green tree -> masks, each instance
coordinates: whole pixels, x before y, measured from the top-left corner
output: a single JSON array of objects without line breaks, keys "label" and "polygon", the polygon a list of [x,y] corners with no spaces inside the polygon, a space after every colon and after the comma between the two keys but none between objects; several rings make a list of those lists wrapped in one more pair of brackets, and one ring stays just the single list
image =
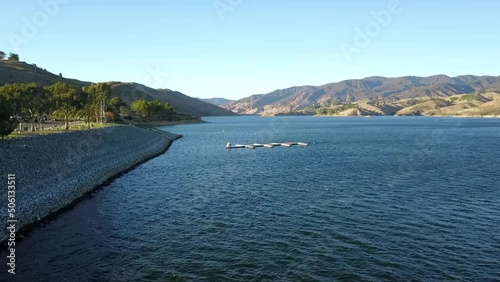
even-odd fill
[{"label": "green tree", "polygon": [[31,123],[31,130],[34,131],[35,129],[35,122],[38,122],[40,130],[43,130],[42,120],[42,116],[49,113],[53,106],[51,102],[51,93],[47,89],[40,86],[34,83],[29,84],[25,85],[24,94],[21,100],[22,105],[21,114],[23,119]]},{"label": "green tree", "polygon": [[17,61],[19,61],[19,55],[14,53],[9,53],[8,60]]},{"label": "green tree", "polygon": [[328,114],[328,110],[325,108],[320,108],[316,110],[318,116],[319,115],[326,115]]},{"label": "green tree", "polygon": [[136,100],[131,103],[130,110],[133,112],[149,119],[158,120],[171,119],[174,112],[172,107],[169,102],[162,103],[158,100],[149,101],[143,100]]},{"label": "green tree", "polygon": [[28,84],[13,84],[8,86],[4,86],[6,91],[17,104],[17,114],[22,121],[31,123],[31,131],[35,131],[35,122],[38,122],[40,129],[43,129],[41,121],[41,117],[49,112],[51,107],[49,92],[45,89],[35,83]]},{"label": "green tree", "polygon": [[165,118],[169,120],[171,120],[174,113],[174,112],[173,108],[169,102],[166,102],[164,105],[164,110]]},{"label": "green tree", "polygon": [[108,108],[107,110],[112,113],[115,117],[120,115],[122,106],[123,107],[127,107],[127,105],[121,98],[117,97],[114,97],[110,99],[108,103]]},{"label": "green tree", "polygon": [[172,116],[174,112],[173,108],[169,102],[167,102],[163,104],[162,114],[161,118],[164,119],[171,120]]},{"label": "green tree", "polygon": [[6,95],[0,92],[0,137],[6,136],[13,132],[18,124],[18,122],[14,115],[15,115],[15,105],[13,101]]},{"label": "green tree", "polygon": [[34,127],[35,119],[40,116],[46,104],[47,99],[43,96],[43,89],[34,83],[28,84],[14,83],[16,84],[8,84],[0,87],[0,92],[4,95],[9,98],[12,102],[14,106],[14,112],[16,117],[22,122],[27,122],[31,123],[31,130],[34,131]]},{"label": "green tree", "polygon": [[146,116],[148,108],[148,102],[145,100],[136,100],[132,102],[130,107],[131,111],[138,114],[142,116]]},{"label": "green tree", "polygon": [[83,87],[82,91],[81,98],[84,102],[82,103],[83,105],[79,111],[80,114],[84,117],[85,121],[86,122],[89,129],[91,128],[91,122],[94,121],[95,123],[95,108],[93,100],[93,98]]},{"label": "green tree", "polygon": [[6,53],[2,51],[0,51],[0,60],[4,60],[6,56]]},{"label": "green tree", "polygon": [[166,102],[164,105],[164,110],[167,114],[171,115],[173,112],[173,108],[169,102]]},{"label": "green tree", "polygon": [[47,88],[51,93],[56,111],[64,116],[65,125],[65,129],[68,130],[69,128],[69,119],[74,117],[77,113],[83,109],[86,102],[84,93],[78,88],[63,82],[59,82]]},{"label": "green tree", "polygon": [[106,108],[107,110],[107,104],[109,97],[111,93],[111,89],[107,83],[98,83],[96,84],[94,83],[89,86],[83,87],[83,91],[87,93],[88,96],[87,103],[90,103],[90,105],[85,105],[94,111],[96,117],[96,121],[100,121],[102,124],[105,113]]},{"label": "green tree", "polygon": [[130,107],[127,107],[129,106],[125,104],[125,105],[120,107],[119,110],[120,114],[124,115],[128,115],[126,116],[130,115]]},{"label": "green tree", "polygon": [[22,105],[21,101],[23,94],[24,88],[24,84],[16,83],[14,84],[7,84],[3,86],[0,87],[0,94],[7,98],[12,104],[14,110],[14,114],[15,116],[19,116],[22,109]]},{"label": "green tree", "polygon": [[156,119],[156,120],[161,119],[164,109],[164,105],[158,100],[147,102],[146,113],[149,118]]}]

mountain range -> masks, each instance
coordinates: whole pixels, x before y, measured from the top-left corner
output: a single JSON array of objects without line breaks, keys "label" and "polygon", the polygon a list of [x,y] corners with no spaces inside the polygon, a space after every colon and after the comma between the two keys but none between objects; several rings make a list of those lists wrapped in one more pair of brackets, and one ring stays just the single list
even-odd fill
[{"label": "mountain range", "polygon": [[[317,86],[298,86],[276,90],[267,94],[253,95],[236,101],[223,98],[203,99],[192,98],[180,92],[167,89],[154,89],[138,83],[118,82],[109,82],[113,97],[119,97],[128,104],[137,99],[168,101],[177,112],[195,116],[226,116],[240,114],[265,115],[299,114],[304,115],[461,115],[465,116],[492,115],[500,115],[500,76],[481,76],[467,75],[452,77],[444,75],[435,75],[427,77],[407,76],[390,78],[378,76],[349,80]],[[26,83],[35,82],[43,86],[62,81],[77,86],[90,86],[91,82],[67,78],[51,73],[32,64],[16,61],[0,60],[0,85],[8,83]]]},{"label": "mountain range", "polygon": [[[223,105],[223,107],[239,114],[275,115],[282,114],[310,114],[315,113],[322,108],[338,108],[347,105],[352,105],[349,114],[396,114],[406,107],[413,106],[418,102],[424,102],[430,99],[442,99],[451,101],[451,97],[457,95],[493,91],[500,91],[500,76],[478,76],[468,75],[453,77],[442,75],[436,75],[427,77],[410,76],[391,78],[375,76],[362,79],[355,79],[326,84],[321,86],[299,86],[277,90],[267,94],[254,95]],[[343,113],[342,108],[338,111],[329,111],[338,114]],[[356,108],[359,111],[353,112],[352,108]],[[364,109],[362,104],[371,109]],[[460,99],[453,99],[454,102]],[[382,107],[377,109],[372,107]]]}]

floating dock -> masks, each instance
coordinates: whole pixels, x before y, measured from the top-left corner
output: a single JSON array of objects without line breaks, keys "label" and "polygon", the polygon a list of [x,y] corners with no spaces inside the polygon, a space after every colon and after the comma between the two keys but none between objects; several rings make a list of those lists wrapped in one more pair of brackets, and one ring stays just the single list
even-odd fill
[{"label": "floating dock", "polygon": [[258,144],[260,143],[249,144],[241,145],[243,144],[238,144],[232,145],[229,141],[226,145],[226,149],[238,149],[243,148],[254,149],[260,147],[270,148],[277,147],[290,147],[295,145],[302,146],[308,146],[308,143],[302,142],[290,142],[278,143]]}]

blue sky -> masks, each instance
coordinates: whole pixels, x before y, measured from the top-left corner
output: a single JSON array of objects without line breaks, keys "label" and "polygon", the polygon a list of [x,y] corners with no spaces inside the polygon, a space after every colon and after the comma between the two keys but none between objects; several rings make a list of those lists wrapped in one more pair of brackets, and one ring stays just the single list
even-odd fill
[{"label": "blue sky", "polygon": [[500,75],[500,1],[476,0],[350,0],[166,0],[152,1],[43,0],[39,1],[9,1],[2,4],[0,51],[17,52],[23,61],[33,63],[54,73],[61,73],[66,77],[95,82],[110,81],[138,82],[156,88],[170,88],[194,97],[224,97],[234,99],[299,85],[319,85],[343,80],[377,75],[390,77],[409,75],[425,76],[437,74],[456,75],[468,74],[483,75]]}]

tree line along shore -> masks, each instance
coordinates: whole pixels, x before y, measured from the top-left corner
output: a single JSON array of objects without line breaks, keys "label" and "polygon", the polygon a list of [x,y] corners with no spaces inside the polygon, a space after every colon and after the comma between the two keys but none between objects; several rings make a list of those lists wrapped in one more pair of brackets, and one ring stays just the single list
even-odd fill
[{"label": "tree line along shore", "polygon": [[44,124],[50,120],[59,120],[64,122],[63,130],[68,130],[70,121],[79,121],[85,123],[87,128],[108,122],[124,122],[128,123],[132,121],[142,122],[163,121],[171,121],[175,119],[176,114],[169,102],[162,103],[157,100],[150,101],[142,100],[135,100],[128,104],[118,97],[110,98],[111,88],[107,83],[94,83],[88,86],[79,87],[63,82],[58,82],[49,86],[41,86],[35,83],[16,83],[0,86],[0,137],[6,137],[17,129],[21,131],[26,130],[31,132],[44,130]]}]

